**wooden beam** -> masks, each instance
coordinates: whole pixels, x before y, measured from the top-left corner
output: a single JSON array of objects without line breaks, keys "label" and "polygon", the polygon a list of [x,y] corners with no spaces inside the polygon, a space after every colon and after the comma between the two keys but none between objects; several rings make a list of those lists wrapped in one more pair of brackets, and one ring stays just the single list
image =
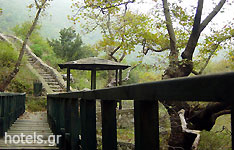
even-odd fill
[{"label": "wooden beam", "polygon": [[70,68],[67,68],[67,92],[71,91],[70,90]]}]

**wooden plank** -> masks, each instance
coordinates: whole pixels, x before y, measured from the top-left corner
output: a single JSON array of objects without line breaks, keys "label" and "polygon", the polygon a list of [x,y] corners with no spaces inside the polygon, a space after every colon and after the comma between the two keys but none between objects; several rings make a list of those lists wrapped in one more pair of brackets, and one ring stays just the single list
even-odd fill
[{"label": "wooden plank", "polygon": [[134,115],[135,135],[135,150],[144,150],[142,149],[151,150],[159,150],[159,133],[158,114],[158,102],[156,101],[149,101],[145,102],[141,101],[134,101]]},{"label": "wooden plank", "polygon": [[105,150],[117,150],[117,137],[116,120],[116,101],[106,101],[102,100],[101,102],[102,112],[102,149]]},{"label": "wooden plank", "polygon": [[12,127],[8,130],[13,131],[46,131],[44,132],[48,131],[51,131],[50,128],[46,127],[47,128],[43,127]]},{"label": "wooden plank", "polygon": [[82,149],[89,150],[96,149],[97,147],[96,129],[96,102],[95,100],[91,100],[85,101],[86,100],[81,100],[80,104],[81,104],[80,112],[81,116],[81,145]]}]

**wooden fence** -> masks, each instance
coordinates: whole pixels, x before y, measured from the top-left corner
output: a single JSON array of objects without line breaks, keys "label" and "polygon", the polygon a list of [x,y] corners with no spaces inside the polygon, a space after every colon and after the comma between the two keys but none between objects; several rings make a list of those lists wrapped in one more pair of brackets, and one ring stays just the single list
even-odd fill
[{"label": "wooden fence", "polygon": [[3,137],[12,124],[13,124],[18,117],[25,112],[25,104],[26,94],[19,94],[5,93],[1,93],[0,91],[0,137]]},{"label": "wooden fence", "polygon": [[[134,100],[134,115],[135,149],[140,150],[144,149],[151,150],[159,150],[159,145],[158,100],[191,101],[198,101],[219,102],[230,103],[233,107],[234,103],[234,73],[228,73],[184,78],[180,78],[148,83],[130,85],[89,91],[52,94],[48,95],[48,119],[54,133],[63,137],[60,143],[60,148],[71,149],[79,149],[80,142],[83,150],[91,150],[96,149],[97,145],[96,124],[96,101],[101,99],[102,109],[102,150],[117,150],[116,111],[116,100]],[[233,121],[233,110],[231,120]],[[79,139],[79,135],[81,135],[81,139]]]}]

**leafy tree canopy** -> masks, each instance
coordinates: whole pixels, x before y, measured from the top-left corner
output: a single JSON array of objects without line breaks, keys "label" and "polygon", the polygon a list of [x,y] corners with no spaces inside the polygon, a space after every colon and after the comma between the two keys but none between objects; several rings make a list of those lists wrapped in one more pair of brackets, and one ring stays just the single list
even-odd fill
[{"label": "leafy tree canopy", "polygon": [[76,32],[73,28],[69,27],[71,28],[65,28],[60,31],[60,38],[58,39],[54,39],[50,41],[49,42],[50,46],[52,46],[54,51],[56,54],[58,56],[63,59],[67,61],[76,60],[82,58],[93,56],[95,55],[95,52],[91,49],[92,48],[83,44],[83,43],[80,35],[76,33]]}]

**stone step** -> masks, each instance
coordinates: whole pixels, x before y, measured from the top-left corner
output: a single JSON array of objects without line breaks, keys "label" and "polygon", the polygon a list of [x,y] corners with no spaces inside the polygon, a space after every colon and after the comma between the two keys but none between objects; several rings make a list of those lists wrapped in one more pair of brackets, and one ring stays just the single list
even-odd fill
[{"label": "stone step", "polygon": [[50,88],[55,89],[60,89],[62,88],[58,85],[49,85]]},{"label": "stone step", "polygon": [[53,92],[63,92],[63,89],[52,89]]},{"label": "stone step", "polygon": [[46,79],[54,79],[54,77],[52,76],[43,76],[45,80]]},{"label": "stone step", "polygon": [[44,71],[38,70],[38,73],[41,75],[45,74],[49,74],[50,75],[48,72]]},{"label": "stone step", "polygon": [[47,82],[48,85],[59,85],[59,83],[57,82]]},{"label": "stone step", "polygon": [[52,76],[52,75],[46,72],[45,73],[41,73],[42,76]]},{"label": "stone step", "polygon": [[46,82],[57,82],[54,78],[52,79],[46,79],[44,78]]}]

